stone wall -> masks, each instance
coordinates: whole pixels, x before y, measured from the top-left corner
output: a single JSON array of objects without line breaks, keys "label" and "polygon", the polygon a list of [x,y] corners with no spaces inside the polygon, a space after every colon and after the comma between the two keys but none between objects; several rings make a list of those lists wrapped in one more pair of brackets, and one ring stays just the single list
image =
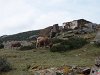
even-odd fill
[{"label": "stone wall", "polygon": [[71,29],[80,28],[84,26],[85,24],[90,23],[92,23],[83,19],[78,19],[80,20],[69,21],[71,22],[65,22],[63,23],[64,29]]}]

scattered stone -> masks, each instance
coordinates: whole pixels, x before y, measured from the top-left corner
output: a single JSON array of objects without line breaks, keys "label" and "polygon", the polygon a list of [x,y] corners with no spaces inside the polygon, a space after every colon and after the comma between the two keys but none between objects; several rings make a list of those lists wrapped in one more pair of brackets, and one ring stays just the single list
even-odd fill
[{"label": "scattered stone", "polygon": [[86,68],[84,69],[83,69],[82,73],[85,75],[89,75],[91,70],[90,68]]}]

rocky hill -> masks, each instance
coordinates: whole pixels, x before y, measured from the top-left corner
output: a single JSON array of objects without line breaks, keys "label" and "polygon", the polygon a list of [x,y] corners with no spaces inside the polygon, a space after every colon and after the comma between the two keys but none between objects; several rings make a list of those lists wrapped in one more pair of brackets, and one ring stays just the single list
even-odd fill
[{"label": "rocky hill", "polygon": [[33,40],[38,36],[44,36],[55,37],[57,34],[58,32],[58,34],[61,33],[61,35],[66,33],[64,32],[71,32],[75,34],[75,35],[78,34],[82,34],[95,32],[99,29],[96,29],[100,27],[100,25],[99,25],[95,23],[93,23],[84,19],[77,19],[79,20],[75,20],[68,22],[66,22],[62,23],[62,26],[57,25],[59,24],[55,24],[52,26],[50,26],[46,28],[40,30],[36,30],[25,32],[20,33],[12,35],[5,35],[0,37],[0,40],[3,41],[10,41],[15,40],[19,41],[24,40]]}]

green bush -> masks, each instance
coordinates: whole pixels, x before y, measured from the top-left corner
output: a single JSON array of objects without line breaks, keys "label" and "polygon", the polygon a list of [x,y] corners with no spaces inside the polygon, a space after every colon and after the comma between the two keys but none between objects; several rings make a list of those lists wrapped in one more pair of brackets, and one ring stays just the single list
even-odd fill
[{"label": "green bush", "polygon": [[4,48],[4,45],[2,44],[0,44],[0,49]]},{"label": "green bush", "polygon": [[84,38],[74,37],[70,37],[72,38],[68,38],[70,39],[60,43],[63,45],[70,45],[70,49],[75,49],[80,48],[89,42],[86,41],[88,40],[82,39]]},{"label": "green bush", "polygon": [[0,72],[6,72],[11,70],[12,68],[10,64],[5,58],[1,57],[0,58]]},{"label": "green bush", "polygon": [[86,39],[77,37],[76,38],[72,38],[68,39],[72,41],[71,42],[70,45],[72,49],[75,49],[80,48],[86,44],[88,43]]},{"label": "green bush", "polygon": [[94,44],[96,47],[100,47],[100,42],[99,41],[95,41],[97,42],[94,42]]},{"label": "green bush", "polygon": [[64,40],[57,38],[53,38],[52,40],[53,44],[55,44],[63,42]]},{"label": "green bush", "polygon": [[50,48],[50,51],[53,52],[61,52],[65,51],[70,50],[70,46],[68,45],[64,45],[58,44],[60,45],[56,45]]},{"label": "green bush", "polygon": [[[58,45],[54,45],[50,50],[52,52],[57,52],[70,50],[75,49],[81,48],[83,46],[88,43],[87,40],[84,39],[79,37],[73,37],[69,38],[69,40],[63,40],[56,43],[60,43]],[[57,38],[57,40],[58,40],[58,39]]]}]

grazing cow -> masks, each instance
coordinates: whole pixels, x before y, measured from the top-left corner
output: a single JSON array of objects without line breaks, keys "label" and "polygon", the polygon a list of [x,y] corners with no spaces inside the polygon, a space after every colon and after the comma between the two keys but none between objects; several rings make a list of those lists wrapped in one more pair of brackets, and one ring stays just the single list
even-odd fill
[{"label": "grazing cow", "polygon": [[37,40],[36,44],[36,48],[41,47],[45,47],[49,46],[50,49],[52,47],[52,43],[50,38],[46,37],[38,37]]},{"label": "grazing cow", "polygon": [[12,43],[11,46],[11,48],[16,48],[21,47],[21,43],[19,42],[15,42],[17,43]]}]

